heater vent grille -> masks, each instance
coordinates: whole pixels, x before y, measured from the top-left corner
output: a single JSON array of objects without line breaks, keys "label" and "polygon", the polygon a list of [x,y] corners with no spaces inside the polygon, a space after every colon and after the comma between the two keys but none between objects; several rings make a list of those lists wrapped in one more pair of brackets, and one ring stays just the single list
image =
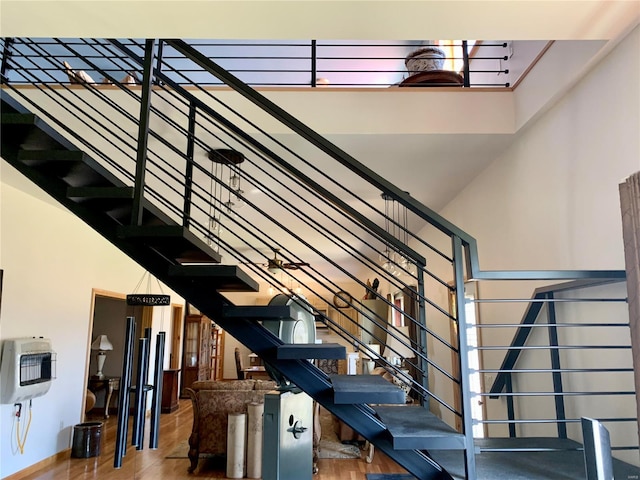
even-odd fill
[{"label": "heater vent grille", "polygon": [[28,353],[20,355],[20,386],[32,385],[44,382],[49,381],[55,378],[56,354],[51,351],[46,353]]}]

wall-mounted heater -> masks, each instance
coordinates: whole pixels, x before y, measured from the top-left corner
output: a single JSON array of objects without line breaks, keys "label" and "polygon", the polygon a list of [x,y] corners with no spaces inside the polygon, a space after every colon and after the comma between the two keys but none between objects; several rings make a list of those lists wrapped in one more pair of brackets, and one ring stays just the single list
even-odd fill
[{"label": "wall-mounted heater", "polygon": [[31,337],[27,338],[9,339],[4,341],[0,369],[1,403],[6,404],[20,403],[45,394],[49,389],[56,372],[56,354],[52,349],[50,340],[40,337]]}]

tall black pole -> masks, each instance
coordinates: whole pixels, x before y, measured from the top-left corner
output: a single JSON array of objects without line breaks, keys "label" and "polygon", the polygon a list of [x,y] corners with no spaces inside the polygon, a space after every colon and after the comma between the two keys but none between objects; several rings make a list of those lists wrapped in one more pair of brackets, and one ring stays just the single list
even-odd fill
[{"label": "tall black pole", "polygon": [[164,360],[165,332],[159,332],[156,337],[155,361],[154,368],[153,395],[152,400],[150,424],[150,437],[149,448],[158,449],[160,412],[163,384],[163,366]]},{"label": "tall black pole", "polygon": [[144,354],[146,353],[148,340],[147,338],[140,338],[138,341],[138,363],[137,367],[136,384],[132,389],[136,395],[136,404],[134,412],[132,432],[131,445],[136,447],[139,450],[142,446],[141,432],[144,427],[145,406],[144,404],[145,394],[144,396],[145,378],[144,373],[146,369],[145,364],[149,358]]},{"label": "tall black pole", "polygon": [[121,468],[122,464],[122,459],[126,452],[126,442],[128,426],[132,365],[134,343],[135,327],[135,321],[134,317],[127,317],[125,336],[122,373],[120,384],[118,407],[117,429],[114,459],[114,468]]},{"label": "tall black pole", "polygon": [[156,44],[155,40],[145,40],[145,55],[143,67],[142,94],[141,99],[139,123],[135,179],[132,211],[131,224],[135,226],[140,225],[142,221],[143,209],[143,198],[145,182],[148,137],[149,129],[151,98],[153,79],[153,74],[152,67],[155,56]]}]

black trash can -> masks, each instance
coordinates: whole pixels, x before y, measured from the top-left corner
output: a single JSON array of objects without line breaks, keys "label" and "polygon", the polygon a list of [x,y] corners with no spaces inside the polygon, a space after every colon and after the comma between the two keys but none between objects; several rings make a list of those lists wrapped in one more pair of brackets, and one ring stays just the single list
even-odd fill
[{"label": "black trash can", "polygon": [[87,458],[101,455],[100,454],[100,448],[103,423],[101,422],[86,422],[74,426],[73,432],[71,456],[75,458]]}]

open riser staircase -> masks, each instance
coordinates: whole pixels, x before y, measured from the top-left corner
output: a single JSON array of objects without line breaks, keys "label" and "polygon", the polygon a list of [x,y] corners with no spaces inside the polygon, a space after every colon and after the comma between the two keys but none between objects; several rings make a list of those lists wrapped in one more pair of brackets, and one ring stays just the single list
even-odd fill
[{"label": "open riser staircase", "polygon": [[[464,279],[521,279],[624,278],[622,272],[523,272],[480,272],[473,239],[217,66],[190,45],[178,40],[159,42],[83,39],[70,41],[14,39],[3,45],[13,53],[7,58],[2,95],[2,157],[85,222],[290,380],[419,479],[452,478],[428,453],[437,450],[457,450],[463,452],[465,478],[476,479],[466,335],[450,334],[465,330]],[[369,319],[365,326],[339,309],[333,316],[317,304],[294,296],[348,345],[354,345],[405,382],[399,367],[366,347],[372,342],[384,346],[392,338],[413,352],[407,359],[411,376],[411,395],[418,406],[376,407],[380,404],[404,403],[404,392],[378,376],[329,377],[304,358],[329,358],[341,353],[337,345],[289,347],[260,323],[272,320],[291,321],[289,308],[234,305],[229,292],[258,292],[260,282],[289,293],[298,285],[329,308],[333,296],[349,284],[384,306],[390,317],[402,317],[409,331],[389,327],[387,315],[374,314],[360,298],[347,298],[350,310]],[[197,86],[184,88],[195,72],[224,80],[232,89],[217,91]],[[283,262],[298,265],[273,275],[265,267],[276,251]],[[405,291],[404,306],[386,297],[385,291]],[[139,84],[121,84],[121,79],[130,71],[139,72]],[[77,74],[81,69],[108,83],[92,83]],[[429,243],[416,233],[429,224],[432,231]],[[406,431],[406,414],[415,418],[415,428]],[[379,290],[366,281],[370,278],[380,280]],[[241,163],[228,160],[241,151]],[[331,176],[321,166],[331,162]],[[241,180],[231,186],[233,175]]]}]

